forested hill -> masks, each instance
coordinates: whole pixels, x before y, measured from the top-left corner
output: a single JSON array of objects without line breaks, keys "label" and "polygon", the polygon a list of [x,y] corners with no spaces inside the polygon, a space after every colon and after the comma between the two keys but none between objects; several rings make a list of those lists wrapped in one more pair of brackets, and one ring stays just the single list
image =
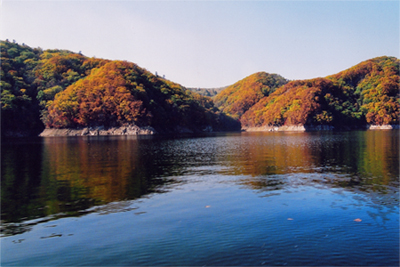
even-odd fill
[{"label": "forested hill", "polygon": [[2,135],[22,135],[37,134],[42,131],[48,114],[47,109],[51,104],[56,94],[64,90],[70,85],[83,78],[89,75],[92,69],[102,66],[110,61],[101,59],[89,58],[82,55],[65,50],[43,50],[39,48],[32,48],[26,45],[21,45],[14,43],[1,41],[1,119]]},{"label": "forested hill", "polygon": [[317,79],[288,81],[279,75],[262,72],[251,75],[221,91],[212,98],[204,96],[175,83],[153,74],[133,63],[92,58],[66,50],[44,50],[1,40],[1,131],[3,136],[37,135],[46,127],[54,128],[115,127],[128,125],[151,126],[158,132],[185,132],[236,130],[253,127],[293,125],[327,125],[337,127],[363,127],[369,124],[382,125],[399,123],[400,100],[399,93],[399,60],[393,57],[381,57],[368,60],[337,74]]},{"label": "forested hill", "polygon": [[45,126],[53,128],[74,128],[90,126],[99,126],[112,127],[124,125],[152,126],[159,132],[191,131],[195,132],[205,130],[240,130],[240,124],[217,109],[209,97],[202,96],[177,84],[154,75],[133,63],[122,61],[114,61],[85,57],[79,53],[63,50],[44,50],[1,40],[1,123],[3,135],[16,135],[37,134],[41,132]]},{"label": "forested hill", "polygon": [[385,56],[368,60],[337,74],[321,78],[291,81],[268,96],[265,96],[240,117],[242,127],[280,126],[287,125],[329,125],[339,128],[345,127],[350,128],[364,126],[368,124],[376,125],[399,124],[400,99],[399,94],[399,59]]},{"label": "forested hill", "polygon": [[213,99],[216,106],[224,112],[237,119],[241,117],[244,113],[254,105],[262,98],[269,95],[275,91],[275,90],[288,82],[286,79],[279,75],[275,74],[269,74],[264,72],[260,72],[251,75],[243,79],[228,87],[216,95]]}]

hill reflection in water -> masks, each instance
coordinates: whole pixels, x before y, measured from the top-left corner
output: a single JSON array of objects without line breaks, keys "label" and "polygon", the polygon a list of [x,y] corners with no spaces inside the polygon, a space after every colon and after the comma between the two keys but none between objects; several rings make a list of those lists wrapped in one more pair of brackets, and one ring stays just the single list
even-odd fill
[{"label": "hill reflection in water", "polygon": [[273,133],[248,133],[214,134],[198,136],[168,137],[141,136],[107,137],[76,137],[11,140],[2,145],[2,204],[3,235],[13,235],[30,229],[29,225],[62,217],[78,216],[92,212],[116,212],[132,208],[129,201],[156,193],[169,192],[181,184],[194,183],[198,180],[207,179],[210,175],[218,177],[218,183],[232,183],[261,192],[267,192],[262,196],[268,196],[275,191],[294,190],[304,186],[323,187],[353,191],[364,192],[363,196],[375,202],[391,206],[398,205],[399,147],[398,131],[361,131],[357,132]]}]

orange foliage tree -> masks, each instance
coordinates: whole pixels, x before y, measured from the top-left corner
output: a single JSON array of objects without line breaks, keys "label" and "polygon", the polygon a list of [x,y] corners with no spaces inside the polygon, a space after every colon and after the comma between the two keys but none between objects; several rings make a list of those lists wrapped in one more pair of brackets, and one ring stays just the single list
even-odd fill
[{"label": "orange foliage tree", "polygon": [[226,113],[237,119],[238,119],[249,109],[265,96],[267,96],[273,92],[279,87],[287,83],[287,80],[276,74],[269,74],[264,72],[260,72],[249,76],[234,84],[228,87],[218,94],[213,99],[216,106]]},{"label": "orange foliage tree", "polygon": [[76,82],[63,91],[58,93],[48,109],[47,126],[56,128],[71,127],[81,127],[94,125],[99,126],[115,126],[127,124],[135,124],[141,126],[152,126],[160,131],[174,131],[184,128],[194,131],[206,130],[208,126],[222,130],[233,127],[241,128],[223,115],[215,108],[211,98],[200,95],[172,82],[156,76],[132,63],[124,61],[111,61],[103,66],[92,70],[89,76]]},{"label": "orange foliage tree", "polygon": [[352,127],[368,124],[398,124],[400,107],[399,86],[399,60],[392,57],[381,57],[365,61],[349,69],[328,77],[299,81],[293,81],[283,86],[267,97],[263,98],[246,112],[241,118],[241,122],[244,127],[254,127],[270,125],[319,125],[317,124]]},{"label": "orange foliage tree", "polygon": [[56,96],[54,101],[49,108],[49,113],[47,121],[47,126],[57,128],[96,125],[112,126],[132,122],[138,122],[146,113],[141,101],[135,98],[127,87],[127,83],[123,75],[119,70],[120,67],[127,67],[127,62],[111,62],[98,69],[85,79],[78,81]]}]

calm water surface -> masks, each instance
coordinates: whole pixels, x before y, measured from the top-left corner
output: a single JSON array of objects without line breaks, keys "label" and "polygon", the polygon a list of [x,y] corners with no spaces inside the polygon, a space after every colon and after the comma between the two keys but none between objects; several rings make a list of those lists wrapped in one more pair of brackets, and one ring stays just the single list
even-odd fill
[{"label": "calm water surface", "polygon": [[233,266],[242,265],[287,265],[308,266],[323,265],[380,266],[399,266],[399,131],[380,131],[293,133],[234,133],[173,137],[64,137],[4,140],[1,149],[1,265],[38,265],[42,266],[113,265],[215,265]]}]

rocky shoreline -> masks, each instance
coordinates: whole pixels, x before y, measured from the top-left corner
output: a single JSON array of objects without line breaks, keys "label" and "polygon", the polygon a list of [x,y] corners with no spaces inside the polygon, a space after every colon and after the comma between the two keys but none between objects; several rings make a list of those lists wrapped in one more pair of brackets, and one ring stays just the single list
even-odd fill
[{"label": "rocky shoreline", "polygon": [[74,129],[67,128],[63,129],[50,128],[46,128],[39,136],[43,137],[56,136],[98,136],[121,135],[152,135],[157,133],[154,128],[148,126],[144,127],[140,127],[135,125],[126,126],[106,128],[102,126],[96,127],[90,127]]},{"label": "rocky shoreline", "polygon": [[[149,135],[160,134],[155,129],[149,126],[141,127],[134,125],[126,126],[106,128],[102,126],[96,127],[89,127],[74,129],[67,128],[63,129],[47,128],[38,136],[44,137],[55,136],[101,136],[124,135]],[[251,132],[299,132],[322,131],[328,131],[337,130],[334,126],[324,125],[294,125],[288,126],[269,126],[255,127],[243,128],[242,131]],[[363,128],[358,128],[361,130],[387,130],[400,129],[400,125],[368,125]],[[193,133],[192,131],[181,129],[176,129],[178,133]]]},{"label": "rocky shoreline", "polygon": [[[340,129],[336,129],[334,126],[326,125],[293,125],[289,126],[283,125],[285,126],[268,126],[243,128],[242,131],[253,132],[275,132],[273,131],[282,132],[299,132],[322,131],[327,131],[338,130]],[[400,129],[400,125],[368,125],[362,128],[358,128],[356,129],[363,130],[387,130]],[[351,128],[347,129],[347,128],[344,130],[352,130]]]},{"label": "rocky shoreline", "polygon": [[400,129],[400,125],[368,125],[367,128],[369,130],[387,130]]},{"label": "rocky shoreline", "polygon": [[270,132],[277,131],[281,132],[283,131],[296,132],[317,131],[325,131],[332,130],[335,128],[332,126],[323,125],[315,126],[297,125],[293,125],[289,126],[283,125],[285,126],[269,126],[255,127],[251,127],[243,129],[244,131],[253,132]]}]

